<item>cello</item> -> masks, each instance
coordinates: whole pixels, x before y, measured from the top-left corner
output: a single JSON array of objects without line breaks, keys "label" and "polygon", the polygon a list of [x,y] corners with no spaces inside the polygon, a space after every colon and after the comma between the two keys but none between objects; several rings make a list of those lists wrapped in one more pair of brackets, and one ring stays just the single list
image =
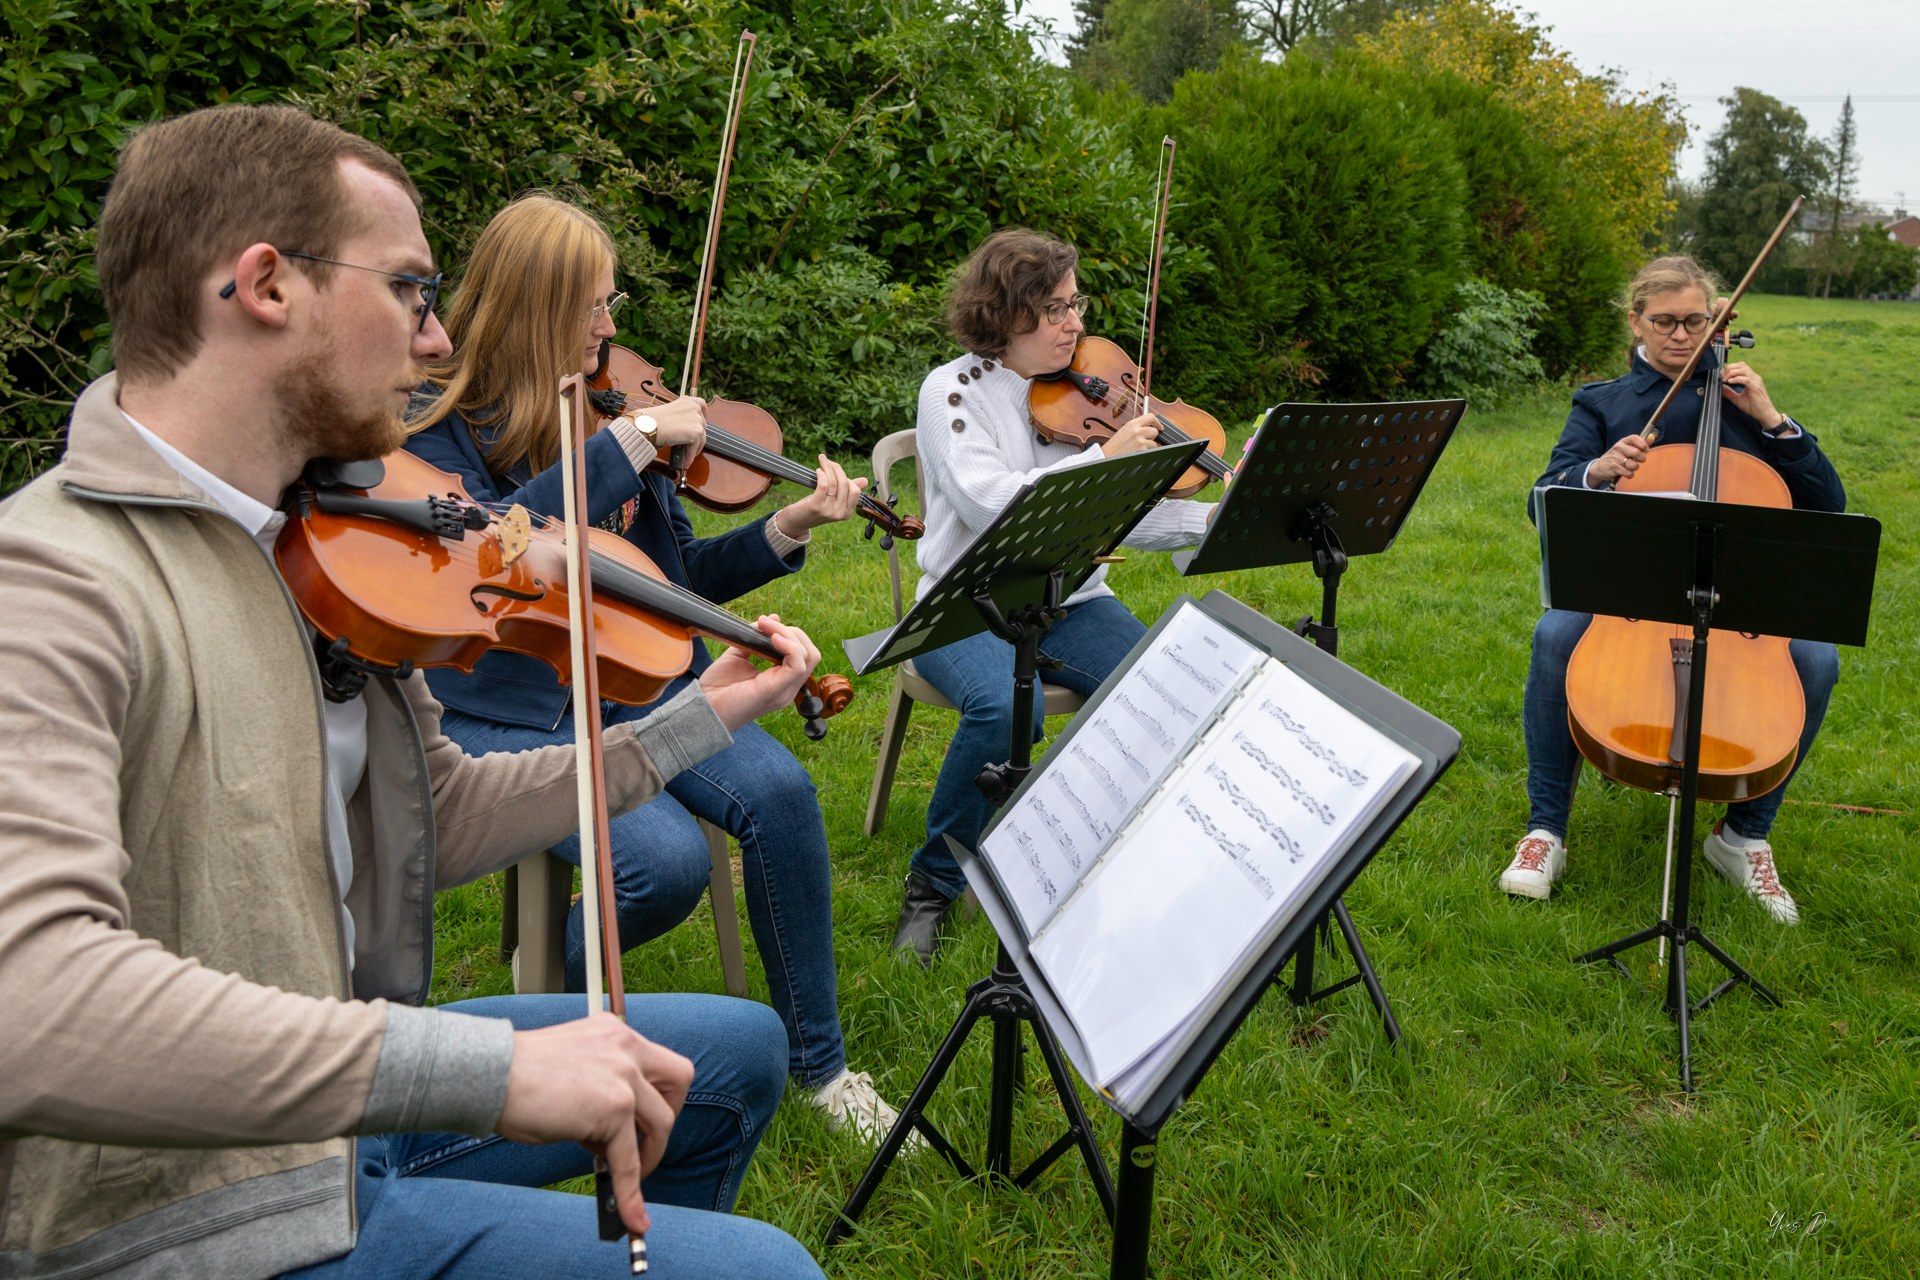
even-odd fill
[{"label": "cello", "polygon": [[[1691,679],[1692,631],[1685,626],[1597,616],[1574,650],[1566,675],[1569,728],[1582,755],[1601,773],[1630,787],[1673,795],[1678,793],[1686,731],[1684,716]],[[1707,685],[1700,729],[1699,798],[1721,803],[1757,798],[1783,784],[1793,769],[1805,715],[1804,696],[1785,639],[1713,629],[1709,634],[1715,678]],[[1734,307],[1803,203],[1797,198],[1733,293],[1715,311],[1703,336],[1641,433],[1654,445],[1634,475],[1616,486],[1628,492],[1686,492],[1696,499],[1790,508],[1793,500],[1781,476],[1759,458],[1720,445],[1725,329]],[[1675,396],[1710,354],[1695,443],[1658,445],[1658,423]],[[1751,334],[1731,339],[1743,347],[1752,345]]]}]

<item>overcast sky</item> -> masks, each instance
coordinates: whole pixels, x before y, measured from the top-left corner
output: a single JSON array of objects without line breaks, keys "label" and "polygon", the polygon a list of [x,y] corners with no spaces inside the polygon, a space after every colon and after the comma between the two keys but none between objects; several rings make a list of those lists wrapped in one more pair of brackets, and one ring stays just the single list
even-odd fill
[{"label": "overcast sky", "polygon": [[[1692,131],[1680,162],[1683,176],[1698,179],[1704,167],[1703,144],[1724,122],[1725,111],[1718,101],[1740,85],[1762,90],[1800,110],[1814,135],[1829,138],[1838,121],[1844,95],[1853,94],[1860,164],[1857,198],[1887,208],[1920,209],[1920,20],[1920,0],[1749,0],[1716,6],[1661,0],[1516,0],[1509,7],[1531,12],[1551,30],[1550,39],[1586,71],[1616,70],[1626,89],[1655,91],[1671,83]],[[1072,0],[1023,0],[1022,15],[1051,19],[1062,36],[1074,28]]]}]

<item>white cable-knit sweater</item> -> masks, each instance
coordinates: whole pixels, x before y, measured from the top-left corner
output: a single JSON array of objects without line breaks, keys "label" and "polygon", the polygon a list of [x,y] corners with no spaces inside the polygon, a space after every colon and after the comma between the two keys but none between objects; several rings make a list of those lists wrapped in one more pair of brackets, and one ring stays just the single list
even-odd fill
[{"label": "white cable-knit sweater", "polygon": [[[1001,512],[1022,486],[1045,472],[1099,460],[1104,456],[1097,443],[1084,449],[1040,440],[1028,421],[1028,380],[994,360],[967,354],[932,371],[923,382],[919,398],[916,434],[927,530],[915,544],[921,576],[916,588],[917,599],[957,560],[962,550]],[[1125,539],[1125,545],[1145,550],[1173,550],[1195,545],[1203,534],[1212,503],[1169,500],[1155,506]],[[1108,566],[1101,565],[1068,597],[1067,605],[1112,593],[1104,581]]]}]

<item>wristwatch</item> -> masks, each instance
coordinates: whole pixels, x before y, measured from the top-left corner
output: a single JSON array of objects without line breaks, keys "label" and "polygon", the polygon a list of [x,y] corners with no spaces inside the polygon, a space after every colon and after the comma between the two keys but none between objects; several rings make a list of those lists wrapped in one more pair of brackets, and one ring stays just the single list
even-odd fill
[{"label": "wristwatch", "polygon": [[1789,416],[1783,415],[1781,422],[1774,428],[1763,428],[1763,433],[1774,438],[1778,438],[1783,435],[1798,428],[1798,424]]},{"label": "wristwatch", "polygon": [[632,418],[634,425],[649,444],[657,446],[657,437],[658,423],[650,414],[642,413]]}]

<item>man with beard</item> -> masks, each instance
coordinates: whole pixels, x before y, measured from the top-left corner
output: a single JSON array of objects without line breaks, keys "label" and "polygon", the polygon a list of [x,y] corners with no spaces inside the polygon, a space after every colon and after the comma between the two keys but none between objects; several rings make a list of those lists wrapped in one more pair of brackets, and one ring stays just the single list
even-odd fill
[{"label": "man with beard", "polygon": [[[468,757],[447,739],[423,679],[376,676],[350,701],[323,700],[310,637],[271,559],[279,496],[312,458],[373,459],[399,447],[406,398],[448,341],[431,308],[438,283],[408,175],[386,151],[290,107],[224,106],[148,127],[127,145],[100,221],[97,260],[117,365],[77,401],[64,462],[0,505],[0,573],[16,624],[0,632],[0,1229],[0,1273],[13,1275],[388,1276],[615,1273],[626,1249],[597,1239],[591,1200],[537,1189],[609,1159],[627,1227],[646,1231],[658,1274],[819,1276],[810,1258],[783,1232],[726,1213],[784,1084],[784,1030],[764,1006],[714,997],[635,996],[625,1023],[561,997],[503,997],[426,1010],[434,888],[479,877],[575,827],[571,751]],[[621,811],[657,796],[666,777],[728,744],[729,731],[788,703],[819,656],[802,632],[760,620],[785,662],[763,673],[732,651],[677,701],[607,741],[609,801]]]}]

